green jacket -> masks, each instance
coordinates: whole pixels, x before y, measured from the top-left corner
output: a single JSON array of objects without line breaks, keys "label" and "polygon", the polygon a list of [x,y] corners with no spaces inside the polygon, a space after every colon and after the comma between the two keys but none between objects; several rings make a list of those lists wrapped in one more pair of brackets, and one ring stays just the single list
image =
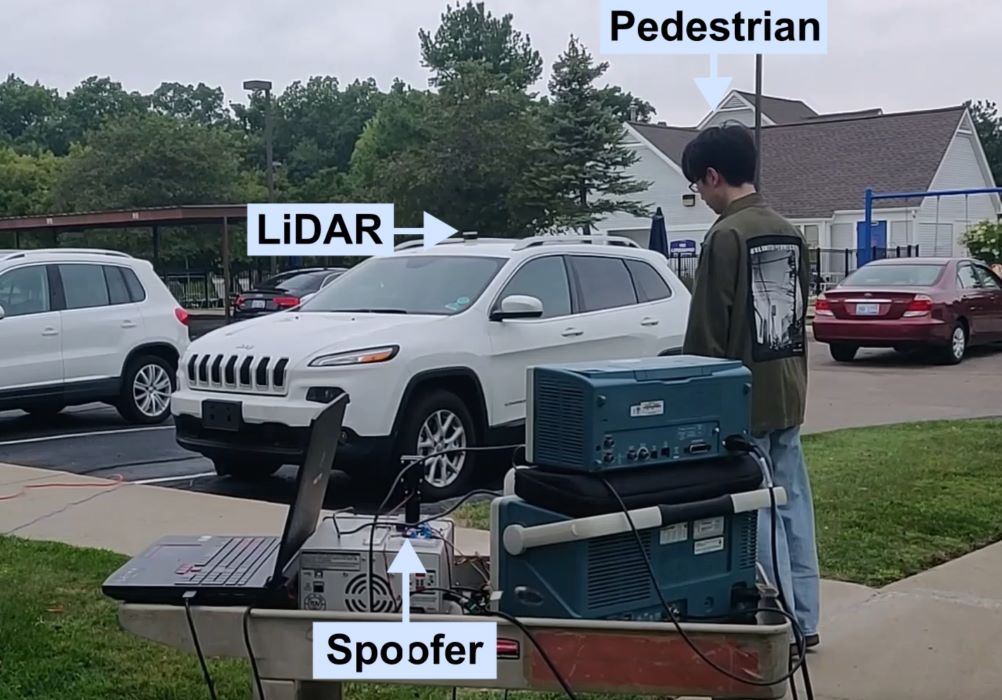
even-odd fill
[{"label": "green jacket", "polygon": [[768,206],[760,193],[754,193],[731,203],[712,226],[702,245],[692,292],[692,299],[683,353],[740,360],[752,373],[752,430],[755,435],[801,425],[805,415],[807,388],[806,310],[809,287],[809,259],[805,239],[794,226]]}]

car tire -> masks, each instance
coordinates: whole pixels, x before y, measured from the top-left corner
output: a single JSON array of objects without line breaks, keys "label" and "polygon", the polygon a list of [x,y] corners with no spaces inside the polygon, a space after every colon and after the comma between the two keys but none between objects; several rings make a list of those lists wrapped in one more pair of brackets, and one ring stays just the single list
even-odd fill
[{"label": "car tire", "polygon": [[161,423],[170,416],[170,397],[176,387],[176,369],[164,359],[154,355],[143,355],[130,361],[123,375],[121,392],[115,405],[120,415],[130,423],[151,425]]},{"label": "car tire", "polygon": [[954,325],[951,331],[950,341],[946,347],[941,349],[940,355],[940,359],[942,363],[950,365],[956,365],[961,363],[965,357],[969,341],[969,335],[967,329],[966,324],[958,321]]},{"label": "car tire", "polygon": [[[469,447],[477,445],[477,430],[471,411],[464,400],[452,392],[444,390],[431,390],[420,394],[404,408],[404,418],[398,441],[393,452],[390,478],[395,477],[404,467],[400,457],[407,455],[428,455],[446,446]],[[424,471],[422,501],[438,501],[465,495],[474,481],[479,459],[475,451],[444,455],[425,462],[421,467]]]},{"label": "car tire", "polygon": [[846,343],[830,343],[829,348],[830,354],[835,361],[842,362],[850,362],[854,360],[858,350],[858,346]]},{"label": "car tire", "polygon": [[255,481],[268,478],[280,469],[284,465],[272,461],[247,459],[232,457],[216,457],[212,459],[214,468],[218,476],[229,477],[242,481]]}]

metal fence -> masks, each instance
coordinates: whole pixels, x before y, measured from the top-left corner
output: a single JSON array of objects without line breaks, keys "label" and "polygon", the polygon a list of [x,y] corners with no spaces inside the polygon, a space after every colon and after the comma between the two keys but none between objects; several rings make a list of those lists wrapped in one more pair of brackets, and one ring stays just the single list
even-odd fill
[{"label": "metal fence", "polygon": [[[812,293],[818,294],[837,284],[848,275],[872,260],[890,258],[919,257],[919,246],[874,247],[866,249],[830,249],[810,248],[810,259]],[[691,289],[699,258],[693,254],[682,255],[676,254],[668,256],[669,265],[673,272]]]},{"label": "metal fence", "polygon": [[818,294],[838,284],[847,276],[872,260],[892,258],[919,257],[919,246],[913,245],[890,247],[874,247],[862,249],[811,249],[811,274],[813,293]]}]

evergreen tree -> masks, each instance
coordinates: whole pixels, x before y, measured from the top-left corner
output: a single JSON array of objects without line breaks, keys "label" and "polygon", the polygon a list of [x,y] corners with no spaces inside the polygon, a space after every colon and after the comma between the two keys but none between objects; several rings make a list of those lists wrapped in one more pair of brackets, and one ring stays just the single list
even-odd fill
[{"label": "evergreen tree", "polygon": [[554,208],[545,217],[551,226],[580,228],[586,235],[597,221],[607,214],[621,211],[642,217],[652,215],[649,206],[630,196],[644,192],[651,184],[631,178],[625,170],[639,159],[636,153],[623,145],[624,132],[620,115],[608,98],[608,90],[595,87],[595,82],[609,69],[606,62],[595,64],[589,53],[573,35],[567,49],[555,63],[549,85],[550,99],[545,118],[547,139],[540,153],[534,175]]}]

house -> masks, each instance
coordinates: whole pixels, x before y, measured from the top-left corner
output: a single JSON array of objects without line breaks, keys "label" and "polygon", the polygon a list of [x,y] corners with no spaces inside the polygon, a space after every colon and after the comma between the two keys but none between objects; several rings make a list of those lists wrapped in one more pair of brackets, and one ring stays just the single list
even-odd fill
[{"label": "house", "polygon": [[[970,114],[964,105],[891,114],[875,109],[858,112],[819,114],[801,100],[762,96],[761,188],[771,204],[804,232],[821,273],[843,274],[854,268],[857,249],[917,246],[919,256],[964,255],[961,239],[968,227],[984,220],[998,221],[1002,208],[998,194],[877,200],[873,204],[871,236],[864,236],[865,189],[871,188],[877,193],[904,193],[996,187]],[[753,128],[755,120],[754,94],[734,90],[694,128],[632,122],[625,124],[626,144],[639,154],[630,175],[653,184],[637,199],[662,208],[670,241],[697,247],[716,215],[689,189],[680,167],[683,148],[701,129],[734,120]],[[606,233],[625,236],[647,246],[651,220],[617,212],[604,218],[595,228]]]}]

